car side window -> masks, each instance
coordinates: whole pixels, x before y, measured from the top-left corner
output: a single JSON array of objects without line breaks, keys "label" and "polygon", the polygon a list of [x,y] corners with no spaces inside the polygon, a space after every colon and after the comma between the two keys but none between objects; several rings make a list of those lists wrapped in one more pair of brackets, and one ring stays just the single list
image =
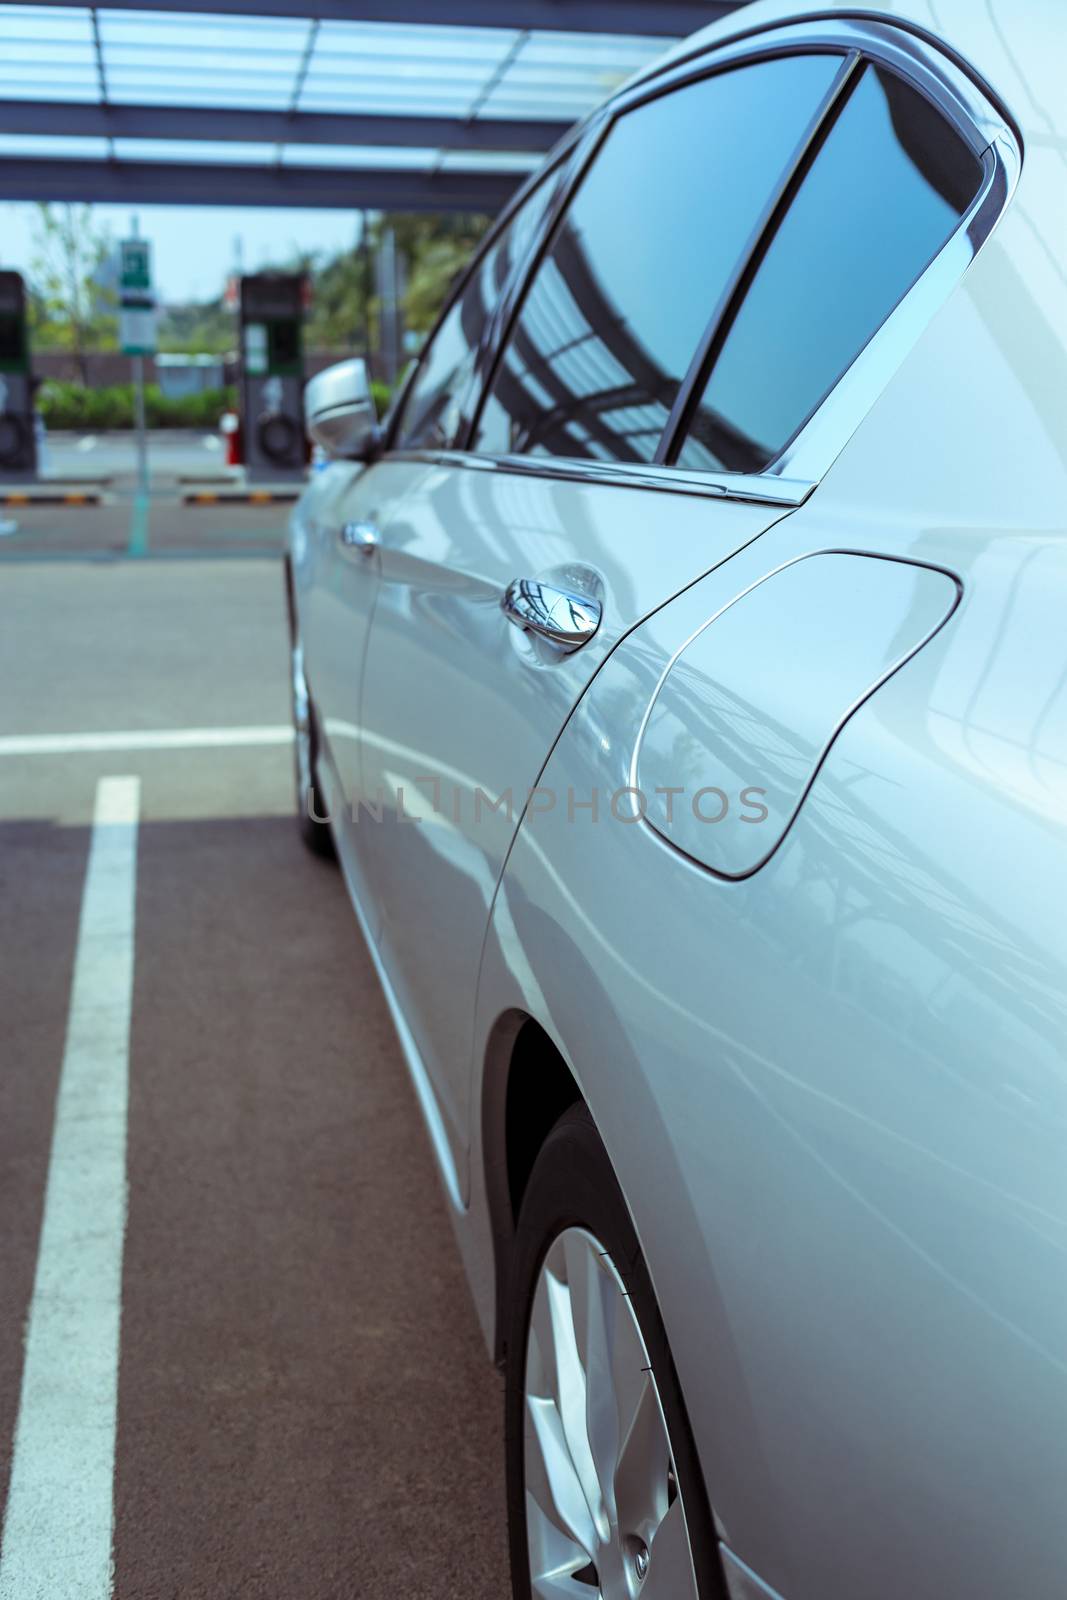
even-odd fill
[{"label": "car side window", "polygon": [[474,449],[489,454],[523,453],[640,463],[652,462],[677,393],[713,313],[841,64],[841,55],[800,54],[732,67],[651,100],[618,117],[584,177],[538,269],[508,340],[477,428]]},{"label": "car side window", "polygon": [[486,327],[515,263],[525,255],[556,187],[551,174],[527,198],[498,239],[486,251],[432,337],[421,358],[396,429],[395,442],[400,449],[442,449],[452,445],[461,419],[460,409]]},{"label": "car side window", "polygon": [[756,473],[778,457],[950,236],[976,196],[982,177],[982,166],[948,122],[919,91],[887,69],[867,63],[831,125],[794,200],[758,251],[745,295],[713,344],[710,371],[677,462],[687,469]]}]

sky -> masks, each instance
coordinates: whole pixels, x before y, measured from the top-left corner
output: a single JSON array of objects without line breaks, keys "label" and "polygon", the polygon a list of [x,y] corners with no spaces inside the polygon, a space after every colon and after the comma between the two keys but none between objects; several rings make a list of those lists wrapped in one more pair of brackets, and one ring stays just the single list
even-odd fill
[{"label": "sky", "polygon": [[[287,263],[299,250],[335,252],[356,245],[360,234],[360,213],[337,210],[156,206],[136,207],[141,235],[152,242],[154,283],[158,297],[166,304],[218,297],[241,252],[245,272]],[[36,206],[30,203],[8,202],[0,204],[0,267],[15,268],[28,276],[35,253],[33,241]],[[116,240],[131,234],[131,209],[125,206],[95,205],[92,212],[97,225],[108,228]]]}]

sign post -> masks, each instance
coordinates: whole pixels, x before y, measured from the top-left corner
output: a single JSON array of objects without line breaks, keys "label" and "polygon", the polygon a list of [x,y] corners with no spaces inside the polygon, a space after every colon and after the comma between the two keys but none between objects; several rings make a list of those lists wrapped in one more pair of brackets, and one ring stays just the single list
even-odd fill
[{"label": "sign post", "polygon": [[135,395],[135,416],[137,433],[138,489],[142,496],[148,495],[148,474],[144,390],[144,355],[154,355],[156,346],[155,305],[151,282],[150,243],[138,237],[135,219],[134,237],[121,242],[120,311],[120,340],[123,352],[132,357]]},{"label": "sign post", "polygon": [[379,320],[379,336],[380,352],[385,380],[391,386],[395,384],[403,363],[403,321],[402,310],[404,263],[399,254],[394,229],[387,228],[381,240],[377,256],[377,291],[380,305]]}]

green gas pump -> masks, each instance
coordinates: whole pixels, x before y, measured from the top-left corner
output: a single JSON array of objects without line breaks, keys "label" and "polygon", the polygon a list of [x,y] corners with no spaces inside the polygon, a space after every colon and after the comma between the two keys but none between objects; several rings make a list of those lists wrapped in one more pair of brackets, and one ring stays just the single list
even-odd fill
[{"label": "green gas pump", "polygon": [[303,275],[265,273],[245,276],[240,280],[240,407],[245,461],[250,482],[300,479],[305,473],[307,457],[302,407],[304,380],[303,335],[306,283]]},{"label": "green gas pump", "polygon": [[37,453],[25,287],[21,275],[16,271],[4,270],[0,272],[0,482],[22,482],[35,480],[37,476]]}]

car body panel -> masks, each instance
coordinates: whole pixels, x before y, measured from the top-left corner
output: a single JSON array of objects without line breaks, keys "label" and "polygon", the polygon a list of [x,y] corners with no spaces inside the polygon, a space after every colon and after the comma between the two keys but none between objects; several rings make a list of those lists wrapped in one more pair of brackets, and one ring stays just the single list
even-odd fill
[{"label": "car body panel", "polygon": [[[950,624],[859,711],[840,736],[782,848],[755,878],[727,884],[670,851],[648,827],[605,824],[597,840],[549,815],[523,826],[498,897],[483,978],[484,1034],[505,1007],[542,1019],[572,1065],[627,1189],[690,1410],[713,1504],[736,1551],[786,1596],[997,1594],[1023,1569],[1028,1596],[1061,1594],[1065,1548],[1060,1496],[1067,1445],[1067,1298],[1062,1291],[1067,1225],[1064,936],[1059,908],[1067,888],[1066,854],[1035,849],[1049,819],[1020,816],[1011,857],[990,863],[990,840],[1003,837],[1005,800],[998,786],[948,755],[932,712],[941,682],[964,669],[971,619],[989,623],[965,602]],[[579,787],[601,780],[599,697],[618,705],[623,652],[606,667],[556,750],[545,781]],[[1067,566],[1060,550],[1044,571],[1063,603]]]},{"label": "car body panel", "polygon": [[[709,609],[755,570],[812,549],[851,546],[927,562],[959,575],[964,597],[948,623],[845,724],[781,848],[754,878],[730,884],[681,857],[644,824],[579,831],[550,816],[524,821],[501,883],[483,967],[475,1045],[482,1075],[502,1016],[534,1014],[570,1063],[621,1173],[660,1300],[714,1503],[732,1549],[789,1600],[999,1595],[1021,1585],[1044,1600],[1062,1593],[1067,1548],[1060,1489],[1067,1475],[1067,1090],[1062,1063],[1067,1006],[1067,638],[1067,437],[1062,399],[1049,384],[1066,345],[1062,285],[1043,299],[1034,289],[1032,216],[1012,211],[808,504],[706,580]],[[614,735],[625,704],[635,728],[649,703],[637,632],[611,657],[557,745],[544,780],[558,785],[604,783],[601,696]],[[483,1152],[488,1208],[493,1154]]]},{"label": "car body panel", "polygon": [[[381,954],[437,1091],[458,1170],[465,1173],[469,1140],[469,1067],[477,971],[492,899],[521,812],[562,727],[597,670],[628,631],[705,571],[753,540],[784,515],[783,507],[696,496],[650,495],[637,489],[536,479],[447,462],[428,469],[382,536],[380,586],[368,651],[359,721],[363,753],[363,792],[376,814],[355,829],[361,879],[380,919]],[[516,628],[500,606],[509,583],[528,576],[595,598],[603,608],[599,629],[588,643],[569,654]],[[545,796],[534,803],[566,805],[566,796]],[[336,703],[326,720],[346,715]]]},{"label": "car body panel", "polygon": [[629,769],[634,808],[667,840],[692,859],[726,877],[739,878],[760,868],[790,825],[833,738],[857,706],[934,634],[955,608],[960,590],[952,576],[932,566],[831,550],[792,561],[769,574],[709,617],[702,584],[640,631],[641,671],[656,676]]},{"label": "car body panel", "polygon": [[317,714],[322,746],[319,775],[325,807],[333,819],[336,845],[363,903],[369,925],[376,931],[381,918],[362,882],[353,810],[362,791],[360,699],[366,653],[381,574],[380,548],[345,545],[341,533],[347,524],[365,524],[380,540],[399,511],[407,494],[425,473],[426,467],[408,461],[385,459],[368,466],[334,462],[312,487],[294,520],[289,556],[305,654],[306,675]]}]

